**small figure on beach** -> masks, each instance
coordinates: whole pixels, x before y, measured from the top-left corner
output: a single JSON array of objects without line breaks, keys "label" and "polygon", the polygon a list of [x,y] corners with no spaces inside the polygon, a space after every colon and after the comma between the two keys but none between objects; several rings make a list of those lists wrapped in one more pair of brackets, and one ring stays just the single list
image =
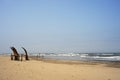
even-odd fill
[{"label": "small figure on beach", "polygon": [[11,53],[11,60],[13,60],[13,55]]},{"label": "small figure on beach", "polygon": [[23,61],[23,56],[25,55],[21,54],[21,61]]}]

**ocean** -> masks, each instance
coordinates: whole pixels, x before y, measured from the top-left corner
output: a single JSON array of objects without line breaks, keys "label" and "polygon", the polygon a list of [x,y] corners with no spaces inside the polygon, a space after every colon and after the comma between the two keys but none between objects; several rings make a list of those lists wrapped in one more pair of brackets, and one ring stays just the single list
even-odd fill
[{"label": "ocean", "polygon": [[40,53],[35,55],[39,57],[37,58],[42,57],[47,59],[51,59],[64,60],[75,60],[90,61],[120,61],[120,53]]}]

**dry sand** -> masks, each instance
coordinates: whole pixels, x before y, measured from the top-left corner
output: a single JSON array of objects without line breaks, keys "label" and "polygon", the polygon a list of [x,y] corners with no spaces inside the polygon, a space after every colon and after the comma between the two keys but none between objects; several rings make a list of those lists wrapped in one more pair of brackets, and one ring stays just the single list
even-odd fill
[{"label": "dry sand", "polygon": [[0,80],[120,80],[120,69],[119,67],[120,64],[115,64],[119,66],[118,67],[111,63],[109,65],[96,63],[92,62],[74,62],[58,61],[53,60],[47,61],[49,60],[39,61],[34,60],[26,61],[12,61],[11,62],[10,57],[2,56],[0,56]]}]

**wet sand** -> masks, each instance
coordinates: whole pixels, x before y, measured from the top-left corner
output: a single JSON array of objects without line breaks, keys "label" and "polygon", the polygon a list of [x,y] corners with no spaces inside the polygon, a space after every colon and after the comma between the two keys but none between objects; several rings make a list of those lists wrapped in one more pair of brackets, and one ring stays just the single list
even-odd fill
[{"label": "wet sand", "polygon": [[120,64],[118,61],[117,63],[115,62],[104,63],[96,62],[86,62],[74,61],[56,60],[38,60],[40,61],[35,60],[25,61],[25,60],[21,62],[22,61],[12,61],[11,62],[10,57],[6,56],[0,56],[0,80],[120,80]]}]

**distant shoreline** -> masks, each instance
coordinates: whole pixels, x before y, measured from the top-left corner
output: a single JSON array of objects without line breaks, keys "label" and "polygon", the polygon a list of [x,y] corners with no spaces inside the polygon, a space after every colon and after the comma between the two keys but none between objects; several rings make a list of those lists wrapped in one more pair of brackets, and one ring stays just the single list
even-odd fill
[{"label": "distant shoreline", "polygon": [[[120,68],[120,61],[92,61],[94,60],[89,61],[77,60],[67,60],[55,59],[43,58],[39,57],[41,58],[37,58],[36,56],[29,56],[30,60],[41,61],[47,63],[61,64],[74,65],[82,65],[80,64],[85,65],[105,65],[103,66],[107,67]],[[7,57],[11,58],[10,57],[9,55],[0,55],[2,58],[2,56]],[[25,60],[24,59],[24,61],[25,61]]]},{"label": "distant shoreline", "polygon": [[29,57],[33,60],[46,62],[47,63],[63,64],[74,65],[86,64],[84,65],[101,65],[101,64],[106,66],[109,67],[120,68],[120,61],[89,61],[75,60],[65,60],[55,59],[41,58],[37,58],[36,56],[32,57],[33,56]]}]

